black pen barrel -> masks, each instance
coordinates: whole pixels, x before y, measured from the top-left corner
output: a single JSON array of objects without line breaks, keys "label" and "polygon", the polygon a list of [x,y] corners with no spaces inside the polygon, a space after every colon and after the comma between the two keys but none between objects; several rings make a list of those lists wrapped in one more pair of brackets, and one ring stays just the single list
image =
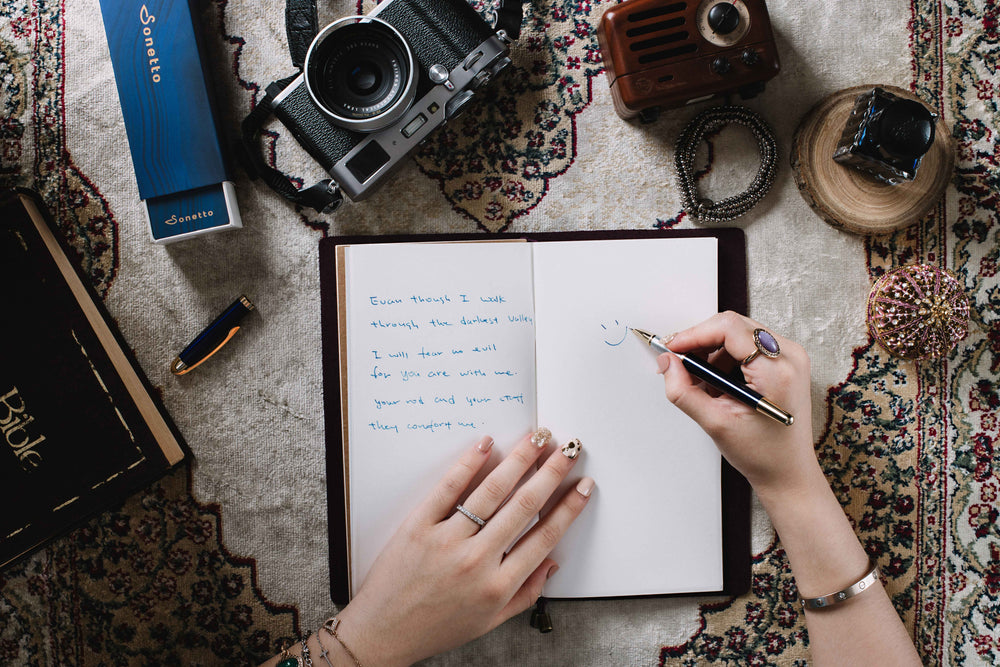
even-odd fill
[{"label": "black pen barrel", "polygon": [[689,373],[719,390],[756,409],[763,396],[749,387],[743,386],[730,380],[716,367],[698,358],[685,355],[682,360]]},{"label": "black pen barrel", "polygon": [[182,369],[186,372],[201,363],[226,343],[239,328],[242,321],[255,307],[245,295],[241,295],[218,317],[196,336],[194,340],[179,353],[172,370],[179,375],[178,370]]},{"label": "black pen barrel", "polygon": [[709,363],[698,358],[672,352],[661,339],[645,331],[633,328],[632,330],[638,337],[660,353],[668,353],[676,355],[681,361],[690,374],[698,378],[719,390],[735,398],[762,414],[774,420],[787,426],[791,426],[794,422],[793,416],[760,394],[742,383],[730,379],[721,371]]}]

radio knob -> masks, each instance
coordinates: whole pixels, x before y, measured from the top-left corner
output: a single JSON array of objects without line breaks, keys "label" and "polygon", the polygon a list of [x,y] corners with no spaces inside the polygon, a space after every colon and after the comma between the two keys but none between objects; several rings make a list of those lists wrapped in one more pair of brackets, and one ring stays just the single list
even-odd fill
[{"label": "radio knob", "polygon": [[744,64],[748,66],[752,66],[759,62],[759,56],[756,50],[750,48],[746,48],[741,54],[741,59]]},{"label": "radio knob", "polygon": [[712,7],[708,13],[707,19],[709,26],[714,33],[721,35],[729,34],[738,28],[740,24],[740,16],[739,12],[734,5],[728,2],[720,2]]},{"label": "radio knob", "polygon": [[714,73],[721,75],[728,73],[731,69],[731,64],[728,59],[722,56],[719,56],[714,59],[711,64],[711,68]]}]

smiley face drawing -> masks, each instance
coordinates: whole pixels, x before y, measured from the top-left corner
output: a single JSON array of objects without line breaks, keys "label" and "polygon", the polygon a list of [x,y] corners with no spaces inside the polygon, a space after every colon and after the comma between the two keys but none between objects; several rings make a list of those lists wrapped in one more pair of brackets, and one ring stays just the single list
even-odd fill
[{"label": "smiley face drawing", "polygon": [[605,344],[613,347],[621,345],[627,337],[629,328],[625,325],[620,323],[618,320],[614,320],[612,324],[602,324],[601,327]]}]

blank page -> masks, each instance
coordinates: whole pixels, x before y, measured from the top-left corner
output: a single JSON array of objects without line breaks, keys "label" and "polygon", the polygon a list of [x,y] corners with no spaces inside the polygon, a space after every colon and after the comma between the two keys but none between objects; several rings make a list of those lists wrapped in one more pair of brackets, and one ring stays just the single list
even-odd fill
[{"label": "blank page", "polygon": [[349,472],[352,594],[356,592],[379,552],[406,515],[421,502],[463,450],[488,433],[496,439],[492,462],[498,462],[535,423],[534,346],[531,251],[528,243],[468,243],[460,244],[398,244],[358,245],[345,248],[348,374]]},{"label": "blank page", "polygon": [[576,436],[584,444],[583,452],[567,485],[586,475],[594,478],[597,485],[589,504],[553,553],[561,568],[546,585],[545,594],[552,597],[594,597],[710,591],[722,589],[721,456],[701,427],[666,400],[662,377],[656,373],[656,353],[627,329],[631,326],[664,335],[692,326],[717,312],[718,251],[716,238],[686,238],[534,243],[538,424],[551,429],[559,445]]}]

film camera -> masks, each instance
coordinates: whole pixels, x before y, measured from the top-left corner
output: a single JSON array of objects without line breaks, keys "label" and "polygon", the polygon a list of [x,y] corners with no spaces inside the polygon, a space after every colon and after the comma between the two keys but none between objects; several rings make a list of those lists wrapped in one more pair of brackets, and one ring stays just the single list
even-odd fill
[{"label": "film camera", "polygon": [[[385,0],[367,15],[343,17],[316,31],[315,5],[309,0],[288,0],[286,23],[293,62],[301,72],[271,84],[265,97],[243,123],[243,139],[253,171],[287,199],[329,213],[342,201],[341,191],[355,201],[369,196],[434,129],[458,115],[484,84],[510,63],[507,47],[519,34],[522,12],[520,0],[502,0],[492,27],[464,0]],[[333,178],[299,190],[282,173],[266,164],[260,155],[259,136],[263,124],[271,113],[288,128],[297,141]]]},{"label": "film camera", "polygon": [[681,106],[737,91],[745,100],[763,91],[765,83],[779,72],[780,65],[765,0],[700,0],[673,2],[669,0],[627,0],[606,10],[599,24],[598,37],[616,111],[624,120],[640,116],[644,122],[654,120],[660,110]]}]

